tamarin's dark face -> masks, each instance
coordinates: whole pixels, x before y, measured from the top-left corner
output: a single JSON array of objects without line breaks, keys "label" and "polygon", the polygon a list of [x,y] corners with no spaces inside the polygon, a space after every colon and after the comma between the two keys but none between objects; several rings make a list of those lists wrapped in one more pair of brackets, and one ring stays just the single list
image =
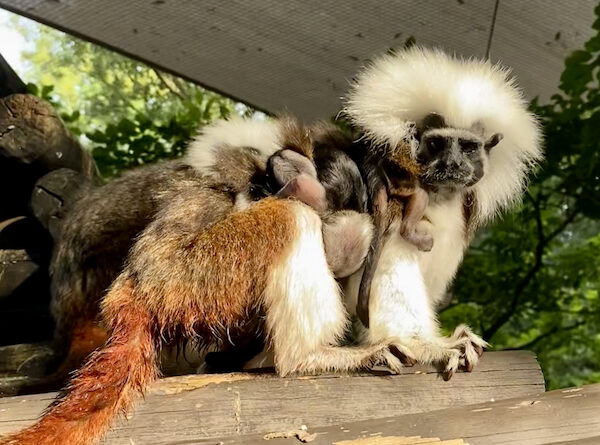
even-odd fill
[{"label": "tamarin's dark face", "polygon": [[421,177],[422,183],[436,187],[449,188],[469,187],[477,183],[485,173],[489,151],[501,141],[502,135],[498,133],[486,140],[474,131],[446,126],[441,116],[432,113],[424,120],[424,128],[420,135],[419,145],[416,153],[417,163],[423,167],[423,173]]}]

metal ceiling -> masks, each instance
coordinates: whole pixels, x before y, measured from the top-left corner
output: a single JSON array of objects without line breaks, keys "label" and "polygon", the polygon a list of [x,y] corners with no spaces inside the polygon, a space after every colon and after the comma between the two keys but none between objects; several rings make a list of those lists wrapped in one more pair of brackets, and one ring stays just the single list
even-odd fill
[{"label": "metal ceiling", "polygon": [[121,52],[270,112],[287,110],[305,118],[332,116],[340,108],[340,100],[352,76],[366,60],[391,48],[400,47],[411,35],[420,44],[440,46],[465,56],[484,56],[489,45],[490,59],[512,66],[520,84],[530,98],[539,95],[543,100],[555,92],[566,55],[583,44],[592,33],[593,10],[598,2],[591,0],[298,0],[0,0],[1,7]]}]

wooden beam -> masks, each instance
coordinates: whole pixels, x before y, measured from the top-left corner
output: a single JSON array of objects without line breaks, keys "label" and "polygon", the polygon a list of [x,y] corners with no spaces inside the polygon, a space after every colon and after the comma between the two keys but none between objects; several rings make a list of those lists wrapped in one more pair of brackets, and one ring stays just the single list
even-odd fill
[{"label": "wooden beam", "polygon": [[[424,413],[351,423],[346,423],[319,428],[308,428],[303,434],[311,438],[311,445],[335,444],[340,445],[376,445],[406,443],[422,443],[417,441],[401,442],[400,438],[421,436],[472,445],[509,444],[529,445],[538,444],[586,444],[600,444],[600,383],[579,388],[558,390],[527,397],[521,397]],[[296,438],[291,439],[278,438],[265,440],[273,436],[292,435],[287,432],[272,432],[258,435],[201,440],[194,443],[205,444],[218,442],[224,445],[287,445],[300,443]]]},{"label": "wooden beam", "polygon": [[23,82],[4,58],[0,55],[0,98],[14,94],[22,94],[26,93],[26,86]]},{"label": "wooden beam", "polygon": [[[472,373],[459,373],[446,383],[434,368],[417,366],[405,369],[403,375],[393,376],[382,370],[352,376],[330,375],[280,378],[270,374],[239,373],[215,375],[195,375],[163,379],[156,384],[127,421],[121,421],[108,435],[106,444],[195,442],[201,439],[253,433],[294,429],[304,424],[311,428],[391,416],[425,412],[432,410],[535,394],[544,391],[543,376],[533,353],[525,351],[487,352]],[[54,394],[0,398],[0,433],[16,430],[32,423],[53,398]]]}]

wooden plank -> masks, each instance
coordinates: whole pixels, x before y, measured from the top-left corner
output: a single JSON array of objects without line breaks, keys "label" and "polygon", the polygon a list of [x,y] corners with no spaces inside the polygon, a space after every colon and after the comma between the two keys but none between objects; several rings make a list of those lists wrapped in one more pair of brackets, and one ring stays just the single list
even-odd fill
[{"label": "wooden plank", "polygon": [[547,445],[596,445],[600,444],[600,436],[592,436],[594,437],[589,437],[584,439],[572,440],[556,442],[552,442],[552,443]]},{"label": "wooden plank", "polygon": [[[307,428],[306,433],[312,436],[311,445],[368,445],[383,444],[391,438],[402,436],[419,436],[436,437],[442,440],[462,440],[471,445],[515,444],[524,445],[567,445],[576,444],[587,445],[600,444],[600,383],[579,388],[552,391],[534,396],[516,398],[403,416],[336,425],[320,428]],[[194,443],[205,444],[219,442],[225,445],[254,445],[263,443],[267,445],[284,445],[294,444],[294,440],[277,438],[266,441],[265,434],[247,436],[202,440]]]},{"label": "wooden plank", "polygon": [[[215,375],[195,375],[163,379],[157,383],[127,421],[121,421],[108,435],[106,444],[139,443],[167,443],[179,441],[193,441],[212,437],[294,429],[303,424],[313,427],[406,414],[423,412],[431,410],[536,394],[544,390],[543,376],[533,353],[525,351],[487,352],[472,373],[458,373],[447,383],[432,367],[405,368],[403,375],[393,376],[382,370],[353,376],[331,375],[279,378],[271,374],[257,374],[239,373]],[[53,393],[0,399],[0,433],[16,430],[32,423],[53,398]]]}]

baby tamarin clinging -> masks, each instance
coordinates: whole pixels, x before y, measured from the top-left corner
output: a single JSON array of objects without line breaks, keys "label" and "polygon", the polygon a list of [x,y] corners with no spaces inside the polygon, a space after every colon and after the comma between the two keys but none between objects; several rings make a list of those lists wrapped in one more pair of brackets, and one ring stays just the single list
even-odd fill
[{"label": "baby tamarin clinging", "polygon": [[[351,143],[335,126],[320,122],[306,128],[295,124],[286,126],[286,137],[281,149],[272,154],[266,162],[265,175],[254,178],[250,186],[253,189],[266,189],[265,193],[280,198],[292,198],[305,203],[317,211],[322,221],[322,233],[327,262],[331,271],[336,278],[347,278],[361,267],[367,254],[372,236],[372,223],[367,211],[367,191],[359,168],[346,152]],[[243,338],[233,338],[223,351],[209,353],[206,357],[206,366],[201,366],[202,372],[227,372],[241,369],[243,365],[264,347],[264,339],[259,336],[250,336]]]},{"label": "baby tamarin clinging", "polygon": [[367,187],[371,201],[375,230],[370,250],[365,261],[365,266],[359,289],[357,308],[357,315],[365,327],[369,327],[369,298],[373,279],[381,251],[382,241],[392,222],[397,219],[401,219],[400,234],[408,242],[414,245],[421,251],[430,251],[433,246],[432,234],[417,231],[417,225],[424,215],[429,199],[427,190],[436,187],[436,181],[440,180],[445,184],[449,182],[447,176],[437,179],[436,174],[440,169],[441,164],[446,164],[449,169],[456,168],[456,175],[463,175],[462,169],[467,162],[472,166],[472,172],[464,182],[464,187],[472,187],[483,175],[483,157],[503,139],[499,132],[486,140],[481,136],[483,130],[476,124],[471,130],[447,127],[442,116],[436,113],[430,113],[424,119],[415,137],[418,143],[413,155],[413,141],[409,139],[399,146],[382,152],[374,150],[367,154],[365,165]]},{"label": "baby tamarin clinging", "polygon": [[[323,221],[323,239],[329,265],[334,275],[338,278],[349,276],[361,266],[366,256],[371,235],[371,224],[367,222],[367,190],[359,169],[356,164],[344,150],[348,148],[350,142],[345,140],[322,140],[320,136],[313,137],[309,128],[307,136],[313,148],[308,156],[306,150],[302,153],[288,147],[273,154],[267,162],[266,174],[270,181],[277,197],[288,197],[297,199],[309,205],[319,213]],[[339,136],[339,131],[334,127],[321,124],[316,126],[318,135],[328,132],[330,136]]]}]

